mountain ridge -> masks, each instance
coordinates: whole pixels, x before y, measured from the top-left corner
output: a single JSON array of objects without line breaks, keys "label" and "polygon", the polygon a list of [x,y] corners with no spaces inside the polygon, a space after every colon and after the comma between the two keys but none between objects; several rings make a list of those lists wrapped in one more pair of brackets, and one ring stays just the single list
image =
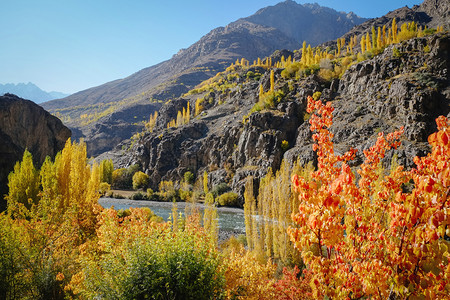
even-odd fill
[{"label": "mountain ridge", "polygon": [[30,82],[26,83],[18,83],[16,84],[12,83],[0,84],[0,95],[8,93],[14,94],[19,96],[25,99],[28,99],[38,104],[44,102],[65,97],[70,96],[64,93],[55,91],[47,92],[41,89],[36,85]]},{"label": "mountain ridge", "polygon": [[[179,96],[188,91],[204,80],[212,77],[238,59],[244,58],[251,61],[269,56],[275,51],[281,49],[294,50],[300,48],[300,42],[286,34],[287,30],[254,23],[242,18],[223,27],[219,27],[212,30],[198,41],[186,49],[182,49],[169,60],[141,70],[125,78],[114,81],[76,93],[66,98],[43,103],[43,107],[55,114],[61,113],[64,121],[64,115],[70,115],[70,121],[65,121],[67,125],[77,132],[76,137],[84,137],[91,150],[90,155],[96,155],[105,149],[95,149],[94,144],[99,141],[91,138],[99,133],[95,129],[96,124],[104,124],[109,122],[112,127],[111,117],[97,118],[87,126],[79,124],[80,117],[84,114],[89,115],[92,110],[89,106],[98,103],[108,104],[103,107],[112,107],[119,101],[127,100],[124,105],[119,105],[113,110],[127,109],[130,103],[142,105],[157,101],[165,101]],[[153,106],[147,105],[148,109],[139,111],[135,118],[126,122],[130,123],[146,120],[153,111]],[[264,14],[276,9],[291,10],[285,6],[294,4],[287,2],[263,10]],[[142,126],[136,125],[134,129],[130,131],[129,137],[134,133],[141,130]],[[350,29],[354,24],[344,23],[344,32]],[[70,106],[77,107],[71,111],[66,108]],[[336,12],[334,13],[344,18],[344,14]],[[304,6],[295,3],[295,8]],[[311,14],[311,8],[305,8]],[[297,28],[296,24],[291,25]],[[316,13],[320,15],[320,11]]]}]

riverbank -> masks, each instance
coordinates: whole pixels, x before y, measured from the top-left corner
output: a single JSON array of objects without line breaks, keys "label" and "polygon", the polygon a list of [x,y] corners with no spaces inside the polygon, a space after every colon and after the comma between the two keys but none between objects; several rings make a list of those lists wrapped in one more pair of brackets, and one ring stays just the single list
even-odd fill
[{"label": "riverbank", "polygon": [[[219,241],[223,241],[233,236],[237,236],[241,234],[245,234],[245,223],[244,210],[239,208],[225,207],[218,207],[217,209],[219,232]],[[123,209],[127,209],[131,207],[148,207],[157,215],[162,217],[166,222],[172,214],[174,202],[162,202],[141,200],[121,199],[103,197],[99,199],[98,203],[105,208],[109,208],[113,206],[116,210]],[[176,202],[178,214],[179,212],[184,216],[186,211],[193,208],[198,209],[201,214],[204,212],[205,205],[201,203],[195,203],[195,204],[183,202]]]}]

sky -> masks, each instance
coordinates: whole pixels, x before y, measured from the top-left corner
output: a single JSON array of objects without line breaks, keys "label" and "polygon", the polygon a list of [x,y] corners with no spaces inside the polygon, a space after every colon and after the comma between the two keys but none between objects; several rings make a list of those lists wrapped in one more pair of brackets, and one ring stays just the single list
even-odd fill
[{"label": "sky", "polygon": [[[276,4],[282,0],[178,0],[47,0],[0,0],[0,83],[25,83],[32,82],[45,91],[57,91],[69,94],[128,76],[142,69],[169,59],[181,49],[189,47],[214,28],[226,25],[238,19],[252,15],[260,8]],[[419,0],[381,0],[373,1],[351,0],[295,0],[301,4],[315,2],[322,6],[327,6],[338,11],[353,12],[362,17],[370,18],[382,16],[388,12],[406,5],[410,7],[423,1]]]}]

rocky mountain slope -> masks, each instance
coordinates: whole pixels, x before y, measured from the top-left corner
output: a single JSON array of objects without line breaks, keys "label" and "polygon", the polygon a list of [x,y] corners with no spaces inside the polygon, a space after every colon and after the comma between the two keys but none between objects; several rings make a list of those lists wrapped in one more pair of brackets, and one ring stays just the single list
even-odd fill
[{"label": "rocky mountain slope", "polygon": [[[243,19],[250,22],[279,29],[286,35],[300,43],[306,41],[313,46],[315,46],[325,41],[334,40],[348,32],[352,28],[368,20],[367,18],[362,18],[351,12],[346,13],[342,12],[338,12],[330,8],[321,6],[316,3],[312,4],[299,4],[291,0],[287,0],[274,6],[267,7],[260,10],[253,15]],[[290,49],[285,46],[284,49]]]},{"label": "rocky mountain slope", "polygon": [[[291,163],[297,160],[304,164],[315,159],[306,111],[306,97],[320,91],[321,98],[332,103],[335,108],[333,130],[336,150],[342,153],[352,147],[359,149],[354,165],[363,161],[362,151],[373,143],[379,132],[389,132],[404,126],[405,130],[402,146],[396,151],[399,163],[412,167],[414,155],[422,155],[428,151],[426,142],[428,135],[435,130],[434,119],[441,114],[450,116],[450,91],[449,64],[450,38],[448,34],[442,34],[416,38],[386,47],[381,54],[351,66],[340,79],[327,80],[316,75],[296,79],[282,76],[283,69],[274,68],[275,91],[283,91],[283,98],[275,107],[250,113],[258,99],[260,84],[266,92],[270,86],[270,70],[259,67],[247,69],[238,67],[221,75],[236,83],[227,89],[208,89],[202,93],[194,93],[166,104],[161,108],[156,127],[153,133],[144,134],[117,162],[125,166],[138,163],[150,177],[154,189],[161,180],[181,180],[185,171],[191,171],[198,176],[207,170],[211,187],[224,182],[242,196],[245,179],[250,175],[260,179],[266,173],[269,166],[277,171],[283,159]],[[176,116],[176,112],[189,104],[193,107],[199,97],[204,99],[205,109],[187,124],[176,128],[167,129],[166,124]],[[280,59],[279,55],[272,58],[274,62]],[[295,54],[285,51],[285,57]],[[259,72],[261,76],[248,76]],[[389,152],[388,162],[394,153]]]},{"label": "rocky mountain slope", "polygon": [[39,103],[52,100],[54,99],[58,99],[69,96],[69,95],[59,92],[48,92],[44,91],[34,84],[30,82],[26,84],[24,83],[13,84],[9,83],[10,84],[0,84],[0,95],[7,93],[15,94],[25,99],[33,100],[35,103]]},{"label": "rocky mountain slope", "polygon": [[[66,98],[43,103],[44,108],[61,117],[66,124],[74,130],[74,137],[85,137],[89,150],[89,155],[96,155],[111,148],[115,142],[130,137],[133,133],[142,129],[140,122],[145,120],[158,108],[155,103],[180,96],[194,87],[202,81],[215,75],[237,59],[245,58],[250,61],[268,56],[278,49],[298,49],[305,38],[314,44],[336,38],[349,30],[354,26],[366,21],[353,14],[346,14],[316,5],[300,5],[293,1],[286,1],[261,10],[254,15],[237,21],[226,26],[214,29],[189,48],[181,50],[169,60],[137,72],[129,77],[76,93]],[[113,113],[131,109],[136,112],[127,119],[116,119]],[[98,128],[107,128],[111,134],[101,133]],[[96,144],[109,145],[109,147],[97,147]],[[139,109],[133,109],[134,105],[139,105]],[[127,135],[122,128],[126,128]],[[120,132],[117,136],[114,132]]]},{"label": "rocky mountain slope", "polygon": [[[450,16],[449,12],[450,8],[450,0],[426,0],[420,5],[416,5],[412,7],[405,6],[390,12],[383,16],[368,20],[361,24],[356,26],[340,37],[348,41],[351,37],[356,36],[359,42],[362,35],[370,31],[372,27],[378,28],[376,27],[390,26],[394,17],[399,25],[409,22],[414,22],[420,26],[434,28],[438,26],[450,27]],[[335,47],[335,42],[331,39],[322,45],[324,47]]]},{"label": "rocky mountain slope", "polygon": [[[15,163],[22,158],[24,150],[27,149],[32,153],[35,164],[38,165],[42,164],[47,156],[54,157],[58,151],[62,150],[66,141],[71,135],[70,130],[57,118],[53,116],[41,107],[31,101],[23,99],[11,94],[6,94],[0,97],[0,195],[7,193],[7,176],[13,169]],[[3,201],[0,201],[0,211],[3,207]]]}]

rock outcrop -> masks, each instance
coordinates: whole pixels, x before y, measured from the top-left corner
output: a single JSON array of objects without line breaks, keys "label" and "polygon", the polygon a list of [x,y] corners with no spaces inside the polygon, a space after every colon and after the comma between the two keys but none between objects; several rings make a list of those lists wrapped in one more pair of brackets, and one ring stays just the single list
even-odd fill
[{"label": "rock outcrop", "polygon": [[23,99],[11,94],[6,94],[0,97],[0,195],[7,193],[7,176],[13,169],[15,163],[22,158],[25,149],[32,153],[34,161],[37,166],[41,165],[47,156],[54,157],[58,151],[62,150],[66,141],[71,135],[70,130],[58,119],[33,102],[28,100]]}]

